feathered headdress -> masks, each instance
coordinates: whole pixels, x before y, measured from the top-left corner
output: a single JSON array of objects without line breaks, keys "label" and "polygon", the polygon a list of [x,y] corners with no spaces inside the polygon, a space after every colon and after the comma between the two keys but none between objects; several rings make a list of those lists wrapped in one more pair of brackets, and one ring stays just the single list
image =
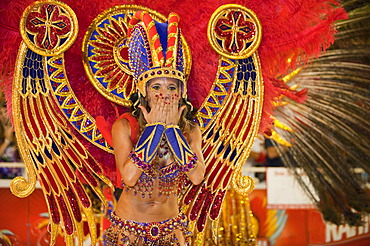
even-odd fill
[{"label": "feathered headdress", "polygon": [[144,97],[146,94],[146,83],[153,78],[162,77],[177,79],[183,83],[182,94],[184,98],[186,94],[186,82],[188,74],[190,70],[190,52],[184,52],[179,27],[178,29],[179,16],[175,13],[170,13],[168,19],[167,23],[162,23],[155,21],[146,11],[137,11],[129,24],[130,27],[128,31],[129,39],[128,47],[130,66],[133,72],[134,80],[137,89]]}]

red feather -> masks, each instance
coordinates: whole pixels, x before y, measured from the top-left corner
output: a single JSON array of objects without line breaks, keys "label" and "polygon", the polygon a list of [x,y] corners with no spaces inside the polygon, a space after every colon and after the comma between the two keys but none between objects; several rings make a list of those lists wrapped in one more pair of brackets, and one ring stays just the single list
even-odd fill
[{"label": "red feather", "polygon": [[[116,107],[119,115],[128,110],[120,106],[112,106],[110,102],[96,91],[85,74],[82,59],[82,42],[85,34],[91,22],[103,11],[115,5],[130,4],[141,5],[152,9],[166,16],[171,12],[177,12],[181,17],[179,25],[191,49],[193,61],[193,66],[188,83],[188,95],[194,106],[199,107],[208,94],[215,79],[219,57],[209,44],[207,37],[207,30],[208,22],[213,12],[222,5],[229,3],[241,4],[254,11],[260,20],[263,29],[261,45],[258,51],[261,63],[265,89],[264,94],[264,104],[260,132],[266,131],[272,124],[271,114],[274,108],[273,101],[283,94],[297,100],[302,100],[304,91],[296,94],[286,89],[284,84],[276,79],[285,75],[296,67],[297,63],[306,64],[308,60],[319,55],[333,43],[335,31],[332,25],[334,21],[347,18],[345,11],[339,7],[338,1],[334,0],[325,1],[321,0],[266,0],[244,1],[240,0],[228,1],[220,1],[208,0],[204,1],[188,0],[149,1],[145,0],[129,1],[116,0],[108,1],[94,1],[93,5],[90,0],[79,1],[65,0],[66,4],[70,6],[79,18],[79,33],[76,41],[65,54],[65,58],[67,75],[73,90],[77,97],[94,118],[101,116],[106,119],[104,128],[112,124],[117,115]],[[0,62],[2,77],[2,85],[6,92],[6,101],[11,102],[11,89],[12,73],[15,62],[18,47],[21,40],[19,33],[15,31],[19,29],[19,23],[23,10],[34,1],[29,0],[24,1],[0,1],[0,51],[2,55]],[[114,155],[107,156],[106,152],[94,146],[79,135],[80,140],[99,163],[106,163],[105,172],[110,179],[114,180],[115,172]],[[203,199],[210,199],[210,194]]]},{"label": "red feather", "polygon": [[[244,1],[240,0],[234,1],[200,1],[193,0],[181,1],[171,0],[164,2],[137,0],[139,1],[97,1],[93,4],[89,1],[77,1],[65,0],[64,2],[72,8],[77,16],[84,16],[79,19],[79,35],[74,45],[66,52],[65,57],[67,64],[68,77],[77,96],[94,116],[103,115],[108,121],[114,118],[114,110],[108,110],[111,106],[93,87],[85,75],[82,63],[81,47],[83,36],[93,19],[101,12],[115,5],[130,4],[137,4],[151,8],[166,16],[171,12],[177,12],[180,16],[180,27],[191,48],[194,63],[188,85],[189,97],[195,106],[199,107],[207,95],[215,77],[217,67],[218,55],[212,49],[208,42],[206,34],[208,22],[213,12],[221,5],[231,3],[241,4],[253,10],[257,15],[263,27],[263,33],[261,45],[258,51],[260,56],[265,84],[265,101],[261,132],[271,125],[269,118],[273,108],[270,99],[275,97],[275,86],[271,85],[273,79],[286,74],[289,69],[293,69],[297,61],[304,63],[311,58],[317,56],[330,46],[334,40],[333,36],[335,32],[332,25],[335,20],[348,18],[345,11],[338,7],[338,1],[306,0],[270,0]],[[2,34],[0,38],[0,51],[2,55],[0,65],[7,78],[3,83],[7,92],[6,97],[10,103],[11,95],[11,71],[14,65],[18,47],[21,39],[19,33],[14,32],[18,29],[20,17],[25,7],[34,1],[28,0],[26,1],[2,1],[0,5],[2,10],[0,16],[0,29]],[[121,108],[121,113],[126,110]]]}]

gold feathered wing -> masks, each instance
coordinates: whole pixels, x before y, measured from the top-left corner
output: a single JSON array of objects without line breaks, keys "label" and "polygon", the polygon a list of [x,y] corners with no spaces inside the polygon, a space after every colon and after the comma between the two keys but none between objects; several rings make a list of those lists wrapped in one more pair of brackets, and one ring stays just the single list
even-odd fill
[{"label": "gold feathered wing", "polygon": [[[19,177],[13,180],[11,186],[12,192],[19,197],[26,197],[35,189],[36,177],[40,182],[49,208],[52,239],[50,243],[54,244],[58,231],[58,227],[62,228],[65,234],[66,245],[73,245],[75,235],[79,238],[80,245],[82,243],[84,234],[83,229],[83,219],[88,222],[92,243],[96,241],[97,235],[96,224],[91,202],[86,189],[91,189],[101,200],[105,200],[101,190],[102,181],[108,185],[112,185],[104,176],[102,168],[90,154],[69,128],[70,124],[62,115],[54,102],[55,98],[46,74],[46,67],[47,57],[39,55],[22,43],[19,50],[13,85],[13,94],[12,98],[14,125],[20,151],[28,172],[29,181]],[[61,54],[59,60],[63,58]]]},{"label": "gold feathered wing", "polygon": [[[250,47],[254,48],[243,54],[231,54],[219,47],[214,47],[217,52],[221,54],[219,59],[218,70],[214,83],[208,96],[198,111],[197,117],[202,133],[202,150],[205,160],[206,167],[205,178],[201,184],[189,187],[181,200],[183,208],[188,213],[191,224],[191,229],[196,236],[195,244],[202,241],[204,236],[203,232],[211,221],[217,220],[226,193],[230,184],[240,193],[248,194],[254,187],[254,181],[249,177],[242,177],[241,168],[244,164],[250,152],[251,147],[258,132],[262,112],[264,88],[259,58],[256,50],[259,43],[255,42]],[[255,31],[257,41],[261,34],[261,28],[255,15],[249,10],[239,5],[225,5],[217,9],[210,21],[209,28],[209,38],[212,42],[215,27],[221,18],[226,18],[235,12],[254,17]]]},{"label": "gold feathered wing", "polygon": [[[203,154],[205,158],[206,170],[204,181],[199,185],[190,187],[184,196],[182,201],[189,214],[190,220],[196,222],[196,230],[202,232],[206,224],[208,219],[216,220],[219,214],[223,199],[231,181],[239,191],[249,193],[254,187],[253,180],[248,177],[242,177],[241,172],[241,168],[248,156],[255,137],[258,131],[262,107],[263,95],[263,82],[260,74],[257,78],[253,87],[251,81],[238,88],[241,82],[236,79],[237,73],[243,73],[236,68],[244,65],[243,60],[233,61],[227,58],[220,58],[220,64],[221,64],[218,78],[213,86],[213,93],[210,94],[198,113],[198,119],[200,122],[203,137],[202,146]],[[257,65],[255,71],[259,73],[259,63],[257,54],[251,56]],[[230,74],[230,70],[235,70],[235,73]],[[213,111],[218,108],[217,112]]]}]

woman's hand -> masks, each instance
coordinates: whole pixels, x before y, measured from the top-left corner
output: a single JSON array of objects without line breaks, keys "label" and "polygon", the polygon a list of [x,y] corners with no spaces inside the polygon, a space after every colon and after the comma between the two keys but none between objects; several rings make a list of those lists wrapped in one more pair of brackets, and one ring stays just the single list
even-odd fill
[{"label": "woman's hand", "polygon": [[186,106],[184,105],[179,108],[179,98],[176,94],[175,96],[171,97],[167,103],[165,103],[166,118],[165,123],[168,125],[178,125],[179,122],[181,117],[182,113]]},{"label": "woman's hand", "polygon": [[164,108],[165,108],[165,101],[158,95],[156,95],[152,103],[153,107],[151,109],[149,113],[143,105],[139,106],[139,107],[142,111],[145,119],[148,124],[159,122],[165,123],[166,115]]},{"label": "woman's hand", "polygon": [[179,108],[178,109],[179,103],[179,99],[178,95],[168,98],[156,96],[152,103],[153,107],[151,109],[149,113],[144,106],[139,106],[143,113],[144,117],[148,124],[159,122],[164,123],[168,125],[178,125],[181,115],[186,106],[185,105]]}]

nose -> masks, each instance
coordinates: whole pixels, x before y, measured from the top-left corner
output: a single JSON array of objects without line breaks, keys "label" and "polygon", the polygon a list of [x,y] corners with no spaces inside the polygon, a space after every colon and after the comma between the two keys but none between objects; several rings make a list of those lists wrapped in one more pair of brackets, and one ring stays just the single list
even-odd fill
[{"label": "nose", "polygon": [[161,92],[162,96],[166,99],[169,99],[170,97],[170,95],[171,91],[169,89],[165,88],[161,90]]}]

